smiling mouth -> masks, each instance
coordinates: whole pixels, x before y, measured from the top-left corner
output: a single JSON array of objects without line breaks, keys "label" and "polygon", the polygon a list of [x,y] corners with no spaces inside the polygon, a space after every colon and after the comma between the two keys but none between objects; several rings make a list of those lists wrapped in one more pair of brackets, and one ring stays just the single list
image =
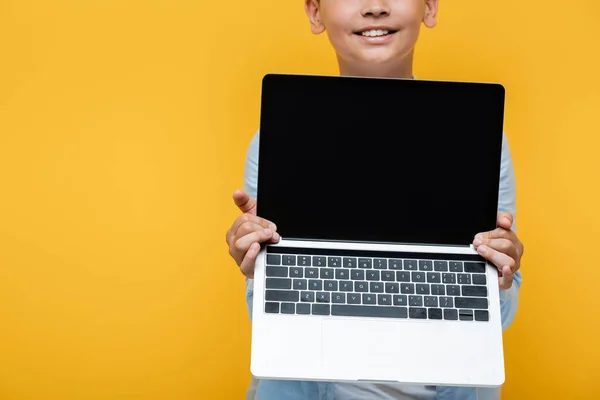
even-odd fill
[{"label": "smiling mouth", "polygon": [[376,29],[371,29],[373,30],[368,30],[359,32],[355,32],[356,35],[368,37],[380,37],[387,36],[393,34],[397,32],[396,30]]}]

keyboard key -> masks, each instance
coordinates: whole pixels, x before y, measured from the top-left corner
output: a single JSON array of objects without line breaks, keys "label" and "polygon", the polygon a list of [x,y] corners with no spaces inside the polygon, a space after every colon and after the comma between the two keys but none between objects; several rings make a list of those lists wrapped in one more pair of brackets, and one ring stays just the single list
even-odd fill
[{"label": "keyboard key", "polygon": [[427,309],[423,308],[416,308],[410,307],[409,310],[409,317],[412,319],[426,319],[427,317]]},{"label": "keyboard key", "polygon": [[404,271],[397,271],[396,274],[396,281],[401,282],[410,282],[410,272]]},{"label": "keyboard key", "polygon": [[328,303],[331,301],[330,297],[330,293],[326,292],[317,292],[316,297],[316,302],[321,303]]},{"label": "keyboard key", "polygon": [[369,270],[371,271],[366,271],[366,279],[370,281],[379,281],[380,279],[380,271],[376,270]]},{"label": "keyboard key", "polygon": [[442,276],[442,282],[446,284],[452,284],[456,283],[456,274],[454,273],[443,273]]},{"label": "keyboard key", "polygon": [[391,295],[381,294],[380,293],[377,297],[379,306],[380,305],[387,306],[391,305],[391,300],[392,302]]},{"label": "keyboard key", "polygon": [[282,303],[281,306],[281,313],[284,314],[295,314],[295,304],[293,303]]},{"label": "keyboard key", "polygon": [[440,307],[445,308],[453,308],[454,306],[454,302],[452,297],[440,297],[439,300]]},{"label": "keyboard key", "polygon": [[438,307],[438,298],[434,296],[425,296],[424,299],[424,306],[427,307]]},{"label": "keyboard key", "polygon": [[359,258],[358,260],[358,264],[359,268],[368,269],[372,268],[372,259],[368,258]]},{"label": "keyboard key", "polygon": [[314,256],[312,261],[313,265],[313,266],[322,267],[326,266],[327,261],[326,257],[320,256]]},{"label": "keyboard key", "polygon": [[458,261],[451,261],[449,264],[449,268],[451,272],[461,272],[463,271],[463,267],[462,262]]},{"label": "keyboard key", "polygon": [[395,275],[393,271],[382,271],[381,276],[382,281],[394,281],[395,279]]},{"label": "keyboard key", "polygon": [[339,287],[340,285],[340,291],[347,292],[352,292],[353,290],[353,286],[354,286],[352,281],[340,281]]},{"label": "keyboard key", "polygon": [[340,305],[333,305],[331,311],[331,315],[342,316],[372,317],[391,318],[407,318],[407,309],[404,307],[395,307],[373,306]]},{"label": "keyboard key", "polygon": [[417,260],[404,260],[404,270],[416,270],[418,269],[418,265]]},{"label": "keyboard key", "polygon": [[456,285],[447,285],[446,287],[446,291],[448,296],[460,296],[460,286]]},{"label": "keyboard key", "polygon": [[281,257],[280,255],[268,254],[267,257],[267,265],[280,265],[281,263]]},{"label": "keyboard key", "polygon": [[445,321],[446,320],[458,320],[458,310],[454,309],[444,309],[443,311]]},{"label": "keyboard key", "polygon": [[296,304],[296,314],[307,315],[311,314],[310,313],[310,304],[306,304],[298,303],[300,304]]},{"label": "keyboard key", "polygon": [[266,281],[266,288],[271,289],[291,289],[292,281],[291,279],[277,278],[267,278]]},{"label": "keyboard key", "polygon": [[350,271],[351,275],[351,279],[354,280],[364,280],[365,278],[365,271],[363,270],[353,269]]},{"label": "keyboard key", "polygon": [[478,321],[489,321],[489,312],[484,310],[476,310],[475,313],[475,320]]},{"label": "keyboard key", "polygon": [[440,272],[447,272],[448,270],[448,262],[446,261],[435,261],[434,264],[434,270]]},{"label": "keyboard key", "polygon": [[385,292],[388,293],[399,293],[399,284],[397,283],[385,283]]},{"label": "keyboard key", "polygon": [[488,302],[487,298],[475,298],[459,297],[455,297],[455,307],[458,308],[484,309],[488,309]]},{"label": "keyboard key", "polygon": [[423,306],[423,298],[422,296],[412,295],[410,296],[409,297],[409,305],[412,306]]},{"label": "keyboard key", "polygon": [[410,283],[403,283],[400,285],[401,289],[401,293],[406,294],[413,294],[415,293],[414,284]]},{"label": "keyboard key", "polygon": [[462,286],[462,296],[485,297],[487,297],[487,287],[485,286]]},{"label": "keyboard key", "polygon": [[401,270],[402,268],[402,260],[396,259],[390,259],[389,262],[389,269],[394,270]]},{"label": "keyboard key", "polygon": [[370,292],[373,293],[383,293],[384,291],[384,287],[382,282],[371,282],[370,285]]},{"label": "keyboard key", "polygon": [[313,304],[312,307],[312,314],[315,315],[330,315],[330,305],[328,304]]},{"label": "keyboard key", "polygon": [[428,260],[419,260],[419,270],[422,271],[433,271],[433,262]]},{"label": "keyboard key", "polygon": [[287,277],[288,275],[288,267],[267,266],[266,269],[266,276],[269,277]]},{"label": "keyboard key", "polygon": [[355,292],[359,292],[360,293],[364,292],[368,292],[368,282],[356,281],[355,284]]},{"label": "keyboard key", "polygon": [[293,288],[296,290],[307,290],[308,288],[308,281],[305,279],[294,279],[293,282]]},{"label": "keyboard key", "polygon": [[412,272],[411,275],[411,281],[414,282],[425,282],[425,273],[423,272]]},{"label": "keyboard key", "polygon": [[309,256],[298,256],[297,264],[300,266],[311,266],[311,257]]},{"label": "keyboard key", "polygon": [[387,259],[374,259],[374,268],[379,269],[387,269]]},{"label": "keyboard key", "polygon": [[346,301],[346,294],[344,293],[334,293],[332,296],[332,302],[335,303],[340,303],[344,304]]},{"label": "keyboard key", "polygon": [[459,317],[459,319],[462,321],[472,321],[473,319],[473,310],[466,310],[462,309],[458,311]]},{"label": "keyboard key", "polygon": [[407,296],[405,295],[394,295],[393,297],[393,301],[395,306],[407,306]]},{"label": "keyboard key", "polygon": [[417,294],[426,295],[430,294],[430,288],[428,284],[417,284],[416,287],[416,292]]},{"label": "keyboard key", "polygon": [[333,267],[338,268],[342,266],[341,259],[341,257],[328,257],[328,267]]},{"label": "keyboard key", "polygon": [[334,277],[334,269],[330,268],[321,268],[320,271],[320,278],[323,279],[333,279]]},{"label": "keyboard key", "polygon": [[291,278],[302,278],[303,276],[303,268],[301,267],[290,267],[290,271],[289,273]]},{"label": "keyboard key", "polygon": [[283,258],[283,265],[294,266],[296,265],[296,256],[294,255],[284,255]]},{"label": "keyboard key", "polygon": [[324,290],[331,291],[331,292],[336,291],[338,291],[338,281],[332,280],[326,280],[324,283]]},{"label": "keyboard key", "polygon": [[346,268],[356,268],[357,266],[357,260],[356,258],[352,258],[344,257],[343,260],[343,266]]},{"label": "keyboard key", "polygon": [[362,300],[363,304],[376,304],[376,295],[374,294],[363,294],[362,296]]},{"label": "keyboard key", "polygon": [[345,269],[337,268],[339,269],[335,269],[335,278],[339,280],[348,280],[349,278],[349,270]]},{"label": "keyboard key", "polygon": [[305,268],[305,277],[308,278],[318,278],[319,276],[319,269],[317,268]]},{"label": "keyboard key", "polygon": [[478,285],[486,285],[487,282],[485,274],[473,274],[472,276],[472,280],[473,284]]},{"label": "keyboard key", "polygon": [[471,283],[471,275],[469,274],[458,274],[458,282],[459,284],[463,284],[470,285]]},{"label": "keyboard key", "polygon": [[315,300],[315,292],[303,291],[301,293],[301,302],[314,302]]},{"label": "keyboard key", "polygon": [[322,290],[323,281],[319,280],[309,280],[308,285],[309,289],[314,291],[321,290]]},{"label": "keyboard key", "polygon": [[432,308],[428,309],[428,318],[430,319],[441,320],[443,316],[442,309],[436,308]]},{"label": "keyboard key", "polygon": [[300,293],[297,291],[275,290],[266,290],[265,295],[265,300],[268,301],[291,302],[298,302]]},{"label": "keyboard key", "polygon": [[349,293],[347,296],[347,302],[350,304],[361,304],[361,295],[359,294],[353,293]]},{"label": "keyboard key", "polygon": [[465,272],[474,273],[485,273],[486,267],[485,268],[485,263],[481,262],[465,262],[464,265],[464,270]]},{"label": "keyboard key", "polygon": [[436,272],[428,272],[427,275],[427,282],[432,283],[441,283],[441,274]]},{"label": "keyboard key", "polygon": [[434,295],[442,296],[445,295],[445,285],[438,284],[435,284],[431,285],[431,294]]},{"label": "keyboard key", "polygon": [[265,313],[279,313],[279,303],[271,302],[266,302],[265,305]]}]

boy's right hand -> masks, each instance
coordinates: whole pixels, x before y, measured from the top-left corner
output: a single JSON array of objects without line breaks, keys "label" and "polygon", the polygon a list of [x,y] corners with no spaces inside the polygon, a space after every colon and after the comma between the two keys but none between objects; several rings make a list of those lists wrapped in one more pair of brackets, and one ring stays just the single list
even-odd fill
[{"label": "boy's right hand", "polygon": [[256,200],[243,191],[237,190],[233,195],[233,200],[243,214],[238,217],[227,232],[226,239],[229,249],[229,253],[236,262],[243,274],[249,278],[253,278],[255,261],[260,249],[260,243],[266,242],[277,243],[280,237],[276,230],[276,225],[269,221],[256,215]]}]

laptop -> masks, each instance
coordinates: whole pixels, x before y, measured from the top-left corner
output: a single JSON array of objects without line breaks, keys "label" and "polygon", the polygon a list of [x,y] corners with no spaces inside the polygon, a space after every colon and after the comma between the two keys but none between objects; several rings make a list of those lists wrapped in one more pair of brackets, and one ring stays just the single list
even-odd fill
[{"label": "laptop", "polygon": [[257,198],[257,214],[275,223],[282,240],[261,248],[255,267],[251,353],[251,372],[256,378],[267,379],[496,387],[504,383],[504,362],[497,268],[478,255],[471,243],[476,233],[496,229],[505,96],[503,85],[492,83],[435,81],[405,79],[269,74],[262,81]]}]

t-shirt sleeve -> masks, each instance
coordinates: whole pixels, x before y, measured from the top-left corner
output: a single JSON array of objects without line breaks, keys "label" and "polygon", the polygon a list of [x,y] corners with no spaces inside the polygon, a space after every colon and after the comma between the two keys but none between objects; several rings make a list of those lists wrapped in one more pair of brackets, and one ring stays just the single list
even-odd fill
[{"label": "t-shirt sleeve", "polygon": [[259,142],[259,131],[257,131],[253,137],[250,143],[246,153],[246,157],[244,171],[244,182],[243,187],[245,192],[249,194],[252,197],[256,199],[257,195],[258,166]]},{"label": "t-shirt sleeve", "polygon": [[[516,184],[514,167],[511,154],[510,149],[506,135],[503,135],[500,182],[499,192],[498,211],[507,212],[513,214],[513,225],[512,230],[516,232],[517,223],[516,212]],[[503,331],[505,330],[512,324],[517,312],[519,300],[519,295],[522,279],[521,271],[517,271],[514,276],[513,286],[509,289],[500,291],[501,314]]]}]

